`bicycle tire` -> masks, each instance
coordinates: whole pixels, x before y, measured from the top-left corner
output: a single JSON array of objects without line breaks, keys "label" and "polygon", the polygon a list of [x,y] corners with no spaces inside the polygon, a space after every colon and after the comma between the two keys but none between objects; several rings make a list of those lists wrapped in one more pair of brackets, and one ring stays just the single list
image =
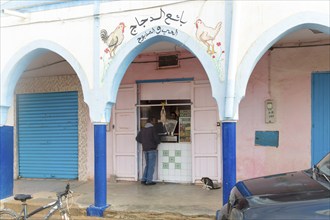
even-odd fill
[{"label": "bicycle tire", "polygon": [[16,212],[10,209],[6,208],[5,208],[1,210],[0,211],[0,219],[3,220],[14,220],[18,219],[18,216]]},{"label": "bicycle tire", "polygon": [[[61,210],[57,209],[51,212],[46,216],[45,220],[50,220],[54,219],[52,218],[53,216],[55,220],[56,219],[60,219],[58,217],[58,215],[60,216],[62,220],[71,220],[71,217],[69,212],[67,211],[69,210],[64,209],[66,210]],[[56,216],[53,215],[56,214]]]}]

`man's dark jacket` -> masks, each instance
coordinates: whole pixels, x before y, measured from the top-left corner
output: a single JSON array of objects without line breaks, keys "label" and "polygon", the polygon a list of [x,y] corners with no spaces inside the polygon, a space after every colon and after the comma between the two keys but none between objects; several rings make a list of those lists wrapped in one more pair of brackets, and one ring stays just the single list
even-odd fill
[{"label": "man's dark jacket", "polygon": [[144,151],[156,150],[159,143],[160,143],[160,139],[157,133],[155,128],[152,124],[148,123],[147,123],[145,127],[139,132],[135,140],[142,144],[143,150]]}]

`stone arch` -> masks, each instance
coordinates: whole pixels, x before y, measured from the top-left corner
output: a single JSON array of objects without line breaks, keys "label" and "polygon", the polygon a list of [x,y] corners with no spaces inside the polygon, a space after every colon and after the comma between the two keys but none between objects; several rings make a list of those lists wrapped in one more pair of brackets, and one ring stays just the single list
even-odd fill
[{"label": "stone arch", "polygon": [[36,58],[41,55],[50,51],[58,54],[61,56],[69,63],[76,73],[80,81],[82,88],[84,96],[85,101],[89,101],[89,84],[85,73],[79,63],[74,56],[63,47],[53,42],[45,40],[38,40],[31,43],[17,51],[9,61],[5,67],[2,74],[1,87],[2,88],[0,100],[1,120],[0,124],[4,124],[6,120],[7,116],[7,112],[12,102],[15,88],[18,81],[20,77],[29,64]]},{"label": "stone arch", "polygon": [[282,38],[286,35],[299,30],[304,29],[312,29],[320,31],[324,33],[330,34],[330,21],[328,15],[314,12],[301,12],[289,17],[275,25],[266,31],[251,45],[243,59],[237,70],[237,79],[235,87],[236,94],[235,105],[232,114],[233,118],[238,119],[238,112],[239,104],[242,99],[245,95],[248,84],[248,81],[252,73],[255,66],[260,59],[269,48],[276,42]]},{"label": "stone arch", "polygon": [[[222,120],[223,112],[221,106],[224,107],[224,96],[225,86],[224,82],[221,82],[219,78],[219,74],[214,64],[205,50],[196,40],[184,32],[167,26],[156,26],[145,31],[142,33],[149,33],[158,28],[163,28],[173,33],[177,33],[176,35],[150,34],[141,44],[137,41],[141,37],[141,33],[126,43],[115,56],[110,66],[105,75],[104,85],[108,85],[102,89],[109,89],[110,84],[110,91],[104,91],[107,96],[107,102],[109,106],[116,102],[117,93],[122,79],[127,69],[136,56],[149,46],[155,43],[163,41],[174,43],[179,45],[190,51],[192,53],[199,59],[210,81],[212,91],[212,95],[215,99],[217,103],[220,116]],[[107,122],[110,118],[110,113],[106,113],[107,117]]]}]

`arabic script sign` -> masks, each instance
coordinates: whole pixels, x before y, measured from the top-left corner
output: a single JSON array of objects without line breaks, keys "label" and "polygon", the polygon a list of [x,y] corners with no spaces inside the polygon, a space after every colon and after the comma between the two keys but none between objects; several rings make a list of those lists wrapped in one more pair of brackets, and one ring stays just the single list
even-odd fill
[{"label": "arabic script sign", "polygon": [[158,26],[155,28],[151,28],[153,29],[144,32],[141,36],[137,38],[138,43],[141,43],[148,38],[149,35],[154,35],[152,34],[159,35],[167,35],[176,36],[178,35],[178,31],[176,28],[175,31],[167,28],[165,27]]},{"label": "arabic script sign", "polygon": [[160,9],[160,13],[158,17],[150,17],[139,19],[136,16],[135,18],[136,24],[130,26],[130,34],[133,36],[137,35],[138,33],[137,29],[141,27],[144,28],[145,28],[147,23],[149,22],[150,23],[157,21],[162,21],[167,25],[179,24],[181,26],[187,23],[187,21],[184,21],[183,17],[184,15],[184,11],[181,12],[181,14],[178,14],[174,16],[173,15],[172,13],[166,13],[161,7]]}]

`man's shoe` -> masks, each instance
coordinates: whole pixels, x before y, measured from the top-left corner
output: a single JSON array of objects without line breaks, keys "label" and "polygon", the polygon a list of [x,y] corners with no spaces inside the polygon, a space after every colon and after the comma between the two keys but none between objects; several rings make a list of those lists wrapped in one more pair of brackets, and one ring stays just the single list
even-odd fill
[{"label": "man's shoe", "polygon": [[146,181],[141,181],[141,184],[145,185],[146,183]]},{"label": "man's shoe", "polygon": [[155,185],[157,183],[155,182],[146,182],[145,185]]}]

